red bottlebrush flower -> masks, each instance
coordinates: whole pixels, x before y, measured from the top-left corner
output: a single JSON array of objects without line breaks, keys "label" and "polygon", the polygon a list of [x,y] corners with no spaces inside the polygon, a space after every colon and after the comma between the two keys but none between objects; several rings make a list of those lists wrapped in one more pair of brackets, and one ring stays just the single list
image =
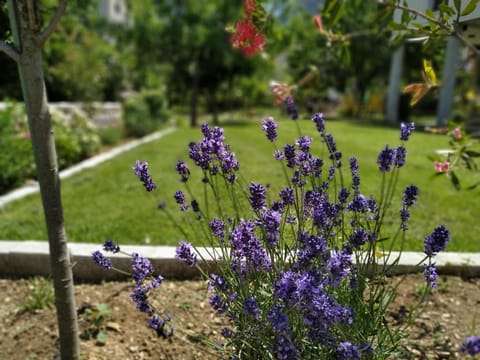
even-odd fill
[{"label": "red bottlebrush flower", "polygon": [[255,0],[244,0],[244,10],[247,18],[250,19],[252,16],[253,11],[257,8],[256,7]]},{"label": "red bottlebrush flower", "polygon": [[321,16],[319,15],[317,15],[313,17],[313,21],[315,25],[315,26],[320,33],[323,34],[324,32]]},{"label": "red bottlebrush flower", "polygon": [[235,32],[230,38],[230,41],[233,47],[237,48],[243,51],[247,56],[251,56],[263,50],[265,43],[265,39],[263,35],[258,30],[252,22],[248,20],[237,22]]}]

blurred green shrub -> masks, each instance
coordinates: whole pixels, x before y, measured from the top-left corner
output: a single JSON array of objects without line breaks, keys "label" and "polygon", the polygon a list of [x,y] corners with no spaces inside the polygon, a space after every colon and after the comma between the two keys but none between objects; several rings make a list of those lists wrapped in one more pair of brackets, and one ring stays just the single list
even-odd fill
[{"label": "blurred green shrub", "polygon": [[55,134],[55,141],[57,153],[58,165],[60,169],[70,166],[92,155],[99,150],[101,143],[100,137],[97,133],[95,128],[88,119],[85,113],[80,110],[74,109],[71,114],[66,114],[52,109],[52,123]]},{"label": "blurred green shrub", "polygon": [[6,103],[5,107],[0,113],[0,193],[4,193],[13,188],[22,184],[26,178],[33,176],[35,171],[33,154],[28,127],[28,123],[25,116],[25,112],[23,104],[17,103]]},{"label": "blurred green shrub", "polygon": [[153,89],[148,89],[129,97],[123,104],[123,119],[126,132],[128,136],[141,137],[153,132],[160,128],[164,124],[166,123],[169,117],[164,91]]},{"label": "blurred green shrub", "polygon": [[102,145],[109,146],[114,145],[120,143],[125,136],[123,126],[109,126],[111,127],[99,128],[98,130],[98,134],[100,138]]},{"label": "blurred green shrub", "polygon": [[[29,178],[35,178],[35,165],[25,109],[22,103],[7,103],[0,114],[0,194],[3,194],[21,185]],[[100,149],[101,141],[96,129],[88,119],[84,112],[74,109],[69,115],[52,108],[51,113],[59,168],[62,169],[78,162],[92,155]]]}]

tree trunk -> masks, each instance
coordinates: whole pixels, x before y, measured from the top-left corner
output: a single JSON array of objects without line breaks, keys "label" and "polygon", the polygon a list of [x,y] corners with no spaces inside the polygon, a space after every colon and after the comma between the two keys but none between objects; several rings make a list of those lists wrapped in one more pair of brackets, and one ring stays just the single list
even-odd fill
[{"label": "tree trunk", "polygon": [[16,47],[21,55],[18,65],[31,136],[37,172],[48,235],[52,275],[54,284],[56,309],[60,340],[60,351],[62,360],[73,359],[79,359],[79,341],[76,310],[73,286],[73,278],[64,224],[60,191],[60,183],[51,118],[47,102],[42,65],[42,55],[37,36],[39,32],[39,2],[28,0],[9,0],[9,14]]},{"label": "tree trunk", "polygon": [[214,89],[210,89],[209,92],[210,111],[212,112],[212,116],[213,124],[216,126],[220,125],[219,124],[218,111],[218,107],[216,95],[216,91]]},{"label": "tree trunk", "polygon": [[192,83],[191,95],[190,104],[190,123],[191,127],[196,127],[197,123],[198,106],[199,86],[199,77],[198,62],[195,57],[193,66]]}]

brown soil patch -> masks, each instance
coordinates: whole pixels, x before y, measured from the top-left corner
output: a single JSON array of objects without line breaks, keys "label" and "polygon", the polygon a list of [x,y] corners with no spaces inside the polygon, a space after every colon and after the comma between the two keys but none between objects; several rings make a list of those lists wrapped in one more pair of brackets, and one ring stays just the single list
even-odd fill
[{"label": "brown soil patch", "polygon": [[[158,338],[156,334],[147,327],[143,314],[138,312],[129,297],[134,285],[129,282],[110,282],[102,284],[75,284],[77,306],[80,313],[79,318],[80,332],[84,331],[89,323],[84,310],[106,302],[112,313],[105,321],[107,337],[105,344],[100,346],[94,339],[81,340],[82,359],[215,359],[215,355],[206,353],[207,348],[201,348],[196,334],[200,333],[218,341],[222,320],[216,317],[208,303],[206,287],[204,281],[166,281],[159,292],[157,300],[172,312],[176,319],[183,318],[185,334],[177,329],[174,336],[168,339]],[[463,340],[474,332],[480,335],[480,280],[476,279],[464,280],[458,277],[448,276],[441,279],[440,286],[428,300],[419,317],[415,320],[405,344],[407,351],[405,358],[418,359],[456,359],[461,357],[458,350]],[[58,341],[55,312],[53,307],[31,312],[22,310],[22,305],[32,289],[28,279],[0,279],[0,292],[2,296],[0,303],[0,359],[31,359],[54,359],[58,352]],[[409,306],[418,300],[418,289],[423,283],[421,275],[409,275],[399,288],[398,295],[390,314],[392,322],[401,323],[407,320],[402,315]]]}]

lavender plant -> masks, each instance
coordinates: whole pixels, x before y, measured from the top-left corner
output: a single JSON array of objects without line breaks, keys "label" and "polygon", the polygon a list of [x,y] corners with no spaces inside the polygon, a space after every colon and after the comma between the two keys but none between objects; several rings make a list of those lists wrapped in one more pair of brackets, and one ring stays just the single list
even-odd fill
[{"label": "lavender plant", "polygon": [[[197,266],[209,285],[211,305],[230,325],[222,329],[223,345],[216,345],[220,357],[239,359],[383,359],[398,355],[403,328],[391,328],[386,320],[388,306],[393,301],[398,283],[385,280],[401,255],[392,249],[401,248],[410,220],[410,210],[417,202],[420,190],[414,185],[406,186],[401,196],[401,208],[397,211],[398,231],[394,234],[385,234],[382,227],[394,198],[399,171],[406,163],[407,153],[405,145],[414,129],[414,124],[401,124],[398,147],[387,145],[379,153],[377,161],[381,183],[379,198],[362,193],[358,160],[352,156],[346,166],[332,134],[328,133],[323,113],[316,113],[311,117],[326,151],[322,159],[312,152],[312,138],[303,135],[297,121],[298,137],[292,144],[279,145],[277,137],[278,125],[272,117],[263,119],[261,127],[272,144],[273,157],[281,167],[285,184],[276,195],[268,185],[247,181],[241,176],[239,163],[225,140],[223,129],[205,124],[201,127],[203,139],[189,144],[189,161],[201,171],[195,172],[187,162],[179,161],[176,166],[183,189],[179,189],[172,198],[182,215],[182,221],[194,228],[197,239],[192,239],[182,223],[178,227],[184,237],[176,251],[176,257],[188,266]],[[166,318],[149,305],[149,293],[161,284],[163,277],[153,277],[154,270],[146,258],[132,254],[133,277],[137,285],[131,296],[140,311],[148,315],[148,324],[158,333],[169,335]],[[451,239],[450,233],[442,224],[425,237],[424,277],[429,287],[436,287],[435,257]],[[145,162],[137,161],[134,171],[149,192],[156,189]],[[193,244],[202,235],[208,242],[208,260]],[[99,265],[110,268],[112,263],[99,251],[92,256]],[[214,261],[216,273],[204,273],[203,261]],[[106,251],[119,251],[119,247],[110,241],[103,246]],[[169,205],[158,206],[165,215],[173,219]],[[202,173],[201,179],[194,179],[194,173]],[[201,184],[201,194],[195,191]]]}]

